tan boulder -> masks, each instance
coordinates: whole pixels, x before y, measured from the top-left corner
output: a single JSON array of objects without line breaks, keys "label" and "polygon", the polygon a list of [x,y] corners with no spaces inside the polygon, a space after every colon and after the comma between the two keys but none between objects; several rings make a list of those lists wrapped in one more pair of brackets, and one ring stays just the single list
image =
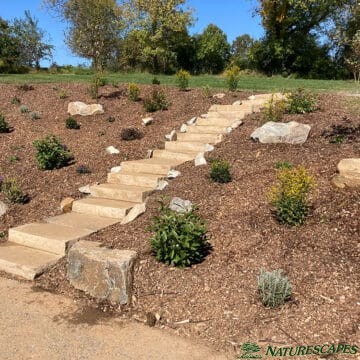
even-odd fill
[{"label": "tan boulder", "polygon": [[73,116],[74,115],[88,116],[100,114],[103,114],[104,112],[102,105],[98,104],[94,104],[88,105],[82,102],[78,101],[74,102],[70,102],[68,105],[68,113]]},{"label": "tan boulder", "polygon": [[340,161],[337,167],[338,173],[333,179],[333,183],[339,188],[350,187],[360,187],[360,158],[351,158],[349,159],[344,159]]},{"label": "tan boulder", "polygon": [[63,213],[68,213],[72,211],[73,202],[76,200],[72,199],[74,198],[68,197],[64,199],[63,199],[60,204],[61,209]]}]

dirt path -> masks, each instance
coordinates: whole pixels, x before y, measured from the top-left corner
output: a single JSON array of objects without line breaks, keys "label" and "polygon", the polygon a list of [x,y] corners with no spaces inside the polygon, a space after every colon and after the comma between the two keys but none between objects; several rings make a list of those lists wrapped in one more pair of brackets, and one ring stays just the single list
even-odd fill
[{"label": "dirt path", "polygon": [[89,360],[93,359],[140,360],[150,360],[211,359],[226,360],[227,357],[181,338],[171,336],[158,330],[114,318],[105,319],[98,314],[80,309],[78,305],[68,298],[44,292],[37,292],[32,289],[30,284],[18,283],[17,281],[0,278],[0,332],[1,346],[0,359],[23,360],[31,359],[74,360],[79,359]]}]

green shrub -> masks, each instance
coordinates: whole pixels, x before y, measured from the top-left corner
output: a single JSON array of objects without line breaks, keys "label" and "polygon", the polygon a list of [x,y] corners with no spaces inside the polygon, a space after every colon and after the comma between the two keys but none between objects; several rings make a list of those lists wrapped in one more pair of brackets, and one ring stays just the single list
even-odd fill
[{"label": "green shrub", "polygon": [[62,99],[66,99],[68,96],[66,90],[62,89],[61,89],[59,94],[59,98]]},{"label": "green shrub", "polygon": [[8,123],[6,121],[4,116],[0,112],[0,133],[8,133],[10,132],[10,128]]},{"label": "green shrub", "polygon": [[16,155],[10,155],[8,159],[10,163],[13,163],[18,161],[21,159]]},{"label": "green shrub", "polygon": [[175,74],[177,84],[180,90],[185,91],[188,89],[189,85],[190,74],[188,71],[181,69]]},{"label": "green shrub", "polygon": [[97,73],[92,79],[90,86],[90,94],[93,99],[97,99],[99,95],[99,88],[105,86],[108,82],[108,80],[104,78],[101,78]]},{"label": "green shrub", "polygon": [[138,129],[133,127],[129,127],[131,128],[126,128],[121,131],[121,139],[126,141],[130,141],[140,139],[143,137],[143,133]]},{"label": "green shrub", "polygon": [[81,164],[83,165],[79,165],[76,169],[76,172],[79,174],[90,174],[91,172],[91,171],[88,166]]},{"label": "green shrub", "polygon": [[12,104],[16,105],[20,105],[21,101],[18,97],[16,97],[16,96],[12,98],[11,103]]},{"label": "green shrub", "polygon": [[211,179],[215,182],[222,183],[227,183],[231,182],[232,178],[231,174],[230,173],[230,166],[228,162],[224,160],[214,160],[212,161],[211,162],[211,166],[210,175]]},{"label": "green shrub", "polygon": [[280,169],[277,175],[277,182],[270,191],[269,196],[270,202],[275,208],[275,213],[276,217],[281,224],[287,224],[291,226],[298,226],[304,223],[308,214],[308,199],[310,191],[315,186],[313,178],[309,176],[306,170],[302,165],[296,168],[288,168],[284,167]]},{"label": "green shrub", "polygon": [[25,84],[20,85],[18,86],[18,90],[23,91],[30,91],[34,90],[34,87],[30,84],[25,83]]},{"label": "green shrub", "polygon": [[161,84],[160,80],[157,79],[157,77],[154,77],[152,80],[152,84],[155,85],[160,85]]},{"label": "green shrub", "polygon": [[272,95],[270,99],[265,105],[264,110],[263,112],[265,121],[268,122],[270,121],[277,122],[281,121],[286,110],[287,104],[288,103],[284,100],[280,100],[275,97],[277,96]]},{"label": "green shrub", "polygon": [[278,161],[277,163],[276,161],[275,168],[278,169],[284,169],[282,168],[292,169],[293,167],[293,166],[290,162],[284,161]]},{"label": "green shrub", "polygon": [[73,129],[77,130],[80,129],[80,126],[76,120],[76,119],[70,116],[71,117],[67,118],[65,124],[67,129]]},{"label": "green shrub", "polygon": [[202,261],[206,255],[209,249],[206,232],[206,226],[196,213],[196,209],[183,213],[178,213],[172,210],[167,206],[160,202],[160,216],[155,217],[153,225],[149,229],[155,233],[151,240],[151,246],[156,256],[157,260],[168,265],[183,267],[198,263]]},{"label": "green shrub", "polygon": [[203,97],[206,98],[211,98],[212,96],[211,87],[208,85],[204,85],[206,86],[203,86],[201,90],[202,92]]},{"label": "green shrub", "polygon": [[37,112],[32,112],[30,115],[31,120],[37,120],[41,118],[40,114]]},{"label": "green shrub", "polygon": [[20,109],[20,111],[22,114],[29,113],[30,110],[29,109],[27,105],[21,105],[19,109]]},{"label": "green shrub", "polygon": [[258,289],[260,296],[262,302],[264,306],[274,308],[280,306],[284,304],[286,300],[290,299],[292,292],[292,287],[290,283],[288,278],[282,274],[282,270],[275,270],[271,272],[268,272],[261,268],[257,281],[258,281]]},{"label": "green shrub", "polygon": [[145,98],[143,102],[144,107],[147,112],[153,112],[161,110],[167,110],[169,105],[166,99],[165,93],[160,89],[154,88],[153,88],[151,92],[151,94],[146,97]]},{"label": "green shrub", "polygon": [[227,69],[224,74],[226,83],[229,91],[233,91],[233,92],[237,90],[239,81],[240,81],[240,75],[241,71],[240,68],[236,65],[234,65]]},{"label": "green shrub", "polygon": [[133,83],[129,83],[131,84],[128,84],[128,92],[127,90],[128,99],[135,102],[140,100],[140,90],[139,86]]},{"label": "green shrub", "polygon": [[66,146],[62,144],[60,139],[52,135],[50,135],[43,139],[34,141],[33,144],[37,151],[36,156],[37,163],[39,169],[44,170],[49,170],[56,169],[60,168],[69,164],[74,158],[70,151],[68,150]]},{"label": "green shrub", "polygon": [[303,89],[298,89],[298,90],[292,93],[288,96],[288,99],[287,112],[291,114],[300,114],[309,113],[315,111],[316,107],[316,99],[314,95],[310,92]]},{"label": "green shrub", "polygon": [[3,181],[1,186],[1,190],[6,199],[11,203],[22,204],[26,203],[28,200],[28,196],[24,195],[22,191],[18,185],[16,180],[12,178]]}]

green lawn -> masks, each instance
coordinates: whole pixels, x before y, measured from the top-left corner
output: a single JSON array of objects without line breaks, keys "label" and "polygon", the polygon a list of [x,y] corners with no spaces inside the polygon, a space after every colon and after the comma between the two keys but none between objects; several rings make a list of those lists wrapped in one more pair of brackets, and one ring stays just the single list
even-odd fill
[{"label": "green lawn", "polygon": [[[247,75],[242,77],[239,86],[239,90],[245,90],[264,91],[268,92],[275,91],[283,91],[298,88],[304,88],[318,92],[343,92],[360,93],[360,85],[350,81],[326,80],[313,80],[286,78],[276,76],[272,77],[251,76]],[[0,83],[46,83],[69,82],[91,82],[92,75],[59,74],[31,73],[22,75],[14,75],[0,74]],[[104,75],[111,83],[126,83],[131,82],[143,84],[150,84],[154,76],[147,73],[113,73]],[[219,75],[200,75],[198,76],[193,76],[190,81],[190,87],[201,87],[207,85],[211,87],[220,89],[225,87],[224,78]],[[155,76],[165,85],[176,85],[175,76],[160,75]]]}]

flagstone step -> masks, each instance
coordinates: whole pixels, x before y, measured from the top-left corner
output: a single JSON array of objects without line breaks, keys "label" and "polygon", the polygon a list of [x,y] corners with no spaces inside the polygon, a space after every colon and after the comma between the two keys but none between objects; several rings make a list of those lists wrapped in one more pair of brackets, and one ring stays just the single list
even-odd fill
[{"label": "flagstone step", "polygon": [[129,173],[122,171],[119,173],[108,173],[107,179],[108,183],[113,183],[125,185],[130,185],[147,187],[156,189],[159,179],[163,176],[155,174],[137,173],[131,172],[133,173]]},{"label": "flagstone step", "polygon": [[72,228],[79,229],[86,229],[95,232],[104,228],[112,225],[119,222],[121,220],[112,218],[102,217],[96,215],[82,214],[74,212],[63,214],[56,216],[48,218],[45,221],[51,224],[55,224]]},{"label": "flagstone step", "polygon": [[136,203],[143,203],[148,195],[150,195],[154,190],[153,188],[136,186],[116,184],[110,184],[106,183],[106,184],[95,185],[90,187],[91,195],[95,197],[117,200]]},{"label": "flagstone step", "polygon": [[227,127],[225,126],[210,126],[202,125],[196,126],[198,125],[194,126],[188,126],[186,132],[189,133],[194,133],[199,134],[203,133],[210,134],[226,134],[227,132]]},{"label": "flagstone step", "polygon": [[199,119],[197,125],[198,126],[213,126],[224,127],[226,128],[230,126],[235,122],[241,119],[234,117],[228,119],[216,118],[209,118]]},{"label": "flagstone step", "polygon": [[0,270],[13,275],[19,276],[28,280],[33,280],[39,275],[52,266],[63,257],[62,256],[50,253],[9,242],[0,245]]},{"label": "flagstone step", "polygon": [[201,134],[193,133],[179,133],[177,139],[178,141],[191,142],[198,142],[203,143],[214,144],[219,143],[222,139],[223,136],[218,134],[209,134],[205,133]]},{"label": "flagstone step", "polygon": [[121,171],[129,173],[134,173],[132,172],[141,173],[145,173],[163,175],[167,175],[169,171],[175,167],[175,166],[180,165],[183,161],[178,160],[174,159],[162,158],[152,158],[150,159],[145,159],[133,161],[126,161],[121,163]]},{"label": "flagstone step", "polygon": [[18,227],[9,229],[9,241],[21,245],[59,255],[65,255],[67,248],[80,239],[89,235],[94,232],[88,229],[72,228],[56,224],[44,223],[32,223],[24,225]]},{"label": "flagstone step", "polygon": [[201,152],[205,152],[206,146],[206,142],[192,142],[178,141],[175,141],[171,142],[166,142],[165,145],[165,149],[171,151],[180,152],[184,150],[187,151]]},{"label": "flagstone step", "polygon": [[182,162],[193,161],[198,153],[199,152],[188,151],[190,152],[184,151],[180,152],[176,152],[167,150],[154,150],[153,153],[153,158],[154,158],[174,159]]},{"label": "flagstone step", "polygon": [[210,108],[208,112],[240,112],[252,107],[252,102],[250,101],[242,101],[244,102],[240,105],[218,105],[220,104],[212,105]]},{"label": "flagstone step", "polygon": [[[245,118],[248,115],[253,113],[252,109],[246,109],[242,111],[224,112],[210,112],[206,114],[204,114],[203,118],[206,119],[214,119],[212,118],[221,119],[234,119],[241,120]],[[199,121],[200,120],[197,120],[197,125]]]},{"label": "flagstone step", "polygon": [[84,214],[95,215],[122,220],[128,213],[137,203],[127,202],[124,201],[107,199],[103,198],[88,197],[80,200],[75,201],[73,204],[72,211],[78,213]]}]

